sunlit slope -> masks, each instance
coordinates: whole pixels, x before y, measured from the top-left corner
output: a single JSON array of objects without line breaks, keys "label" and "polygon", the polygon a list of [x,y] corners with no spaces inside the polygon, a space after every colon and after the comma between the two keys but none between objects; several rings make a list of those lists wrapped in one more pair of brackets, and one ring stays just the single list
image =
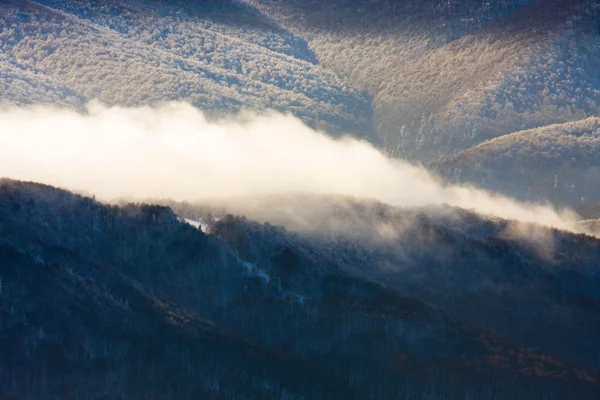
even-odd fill
[{"label": "sunlit slope", "polygon": [[452,160],[434,166],[438,171],[454,182],[474,183],[492,190],[513,194],[523,199],[541,201],[550,201],[556,204],[575,206],[600,200],[600,122],[599,118],[589,118],[581,121],[546,126],[540,128],[518,132],[487,141],[463,152]]},{"label": "sunlit slope", "polygon": [[[299,35],[305,36],[322,63],[348,78],[351,83],[374,95],[374,119],[377,132],[389,151],[410,158],[426,161],[435,161],[494,137],[524,129],[585,118],[599,113],[600,69],[597,64],[600,52],[600,41],[597,30],[598,4],[595,0],[540,0],[532,2],[414,2],[384,1],[380,2],[336,1],[303,7],[302,2],[258,0],[251,2]],[[327,27],[325,16],[331,16],[334,22]]]},{"label": "sunlit slope", "polygon": [[[47,80],[73,93],[80,103],[95,99],[108,103],[129,106],[171,100],[184,100],[215,114],[235,112],[242,109],[273,109],[293,113],[311,124],[336,132],[344,131],[370,136],[370,107],[368,98],[345,84],[334,74],[314,64],[314,57],[304,43],[273,23],[259,19],[248,7],[224,7],[228,12],[223,15],[223,4],[207,1],[205,8],[214,12],[183,8],[173,9],[158,2],[110,2],[77,0],[67,2],[45,1],[8,1],[0,4],[0,43],[5,63],[20,76],[34,76],[33,89],[29,99],[13,95],[14,89],[0,93],[2,100],[15,103],[36,102],[41,98],[55,103],[57,94],[40,94],[37,87]],[[24,85],[21,78],[8,81],[4,73],[0,77],[9,86]],[[68,95],[58,95],[64,101]]]},{"label": "sunlit slope", "polygon": [[66,87],[62,86],[53,79],[35,71],[30,71],[20,68],[12,58],[3,53],[0,53],[0,94],[0,104],[21,105],[36,103],[62,104],[66,106],[74,106],[81,103],[81,99],[73,91]]}]

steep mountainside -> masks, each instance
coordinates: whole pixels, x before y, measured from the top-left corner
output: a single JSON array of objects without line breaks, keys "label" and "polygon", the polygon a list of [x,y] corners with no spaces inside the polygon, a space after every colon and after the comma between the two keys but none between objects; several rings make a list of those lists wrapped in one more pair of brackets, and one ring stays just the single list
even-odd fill
[{"label": "steep mountainside", "polygon": [[[566,1],[562,0],[463,2],[345,1],[316,2],[253,0],[252,3],[297,34],[306,38],[323,64],[347,77],[350,82],[374,95],[374,119],[377,132],[389,152],[420,161],[437,161],[489,139],[523,129],[586,118],[599,113],[600,69],[597,64],[600,42],[597,25],[599,5],[595,0]],[[340,26],[357,27],[341,30]]]},{"label": "steep mountainside", "polygon": [[[596,398],[598,361],[598,256],[600,244],[596,239],[546,230],[555,252],[543,253],[510,229],[512,224],[450,209],[399,210],[375,203],[335,199],[311,199],[327,216],[312,232],[291,230],[188,205],[178,205],[181,213],[208,223],[207,234],[178,219],[168,207],[137,204],[115,207],[43,185],[3,180],[0,184],[0,337],[0,395],[23,398],[113,398],[121,394],[129,398],[291,398],[411,398],[424,396],[457,399],[470,395],[483,399],[510,398]],[[353,235],[339,234],[340,221],[355,227]]]},{"label": "steep mountainside", "polygon": [[293,113],[311,124],[333,132],[348,132],[370,137],[370,106],[368,97],[349,87],[333,73],[314,64],[314,57],[304,42],[240,3],[202,2],[194,7],[176,3],[124,1],[120,2],[79,0],[61,1],[40,1],[9,1],[0,3],[0,42],[1,50],[0,99],[13,104],[48,103],[69,103],[77,106],[94,98],[109,104],[130,106],[170,100],[184,100],[216,115],[247,109],[255,110],[274,109]]}]

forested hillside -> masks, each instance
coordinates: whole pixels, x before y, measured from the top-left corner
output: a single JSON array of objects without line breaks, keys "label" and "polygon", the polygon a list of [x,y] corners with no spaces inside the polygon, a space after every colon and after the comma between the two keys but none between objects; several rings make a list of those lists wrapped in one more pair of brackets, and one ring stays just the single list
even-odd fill
[{"label": "forested hillside", "polygon": [[[358,0],[304,1],[241,0],[213,1],[106,0],[32,1],[4,0],[0,5],[0,103],[12,105],[48,103],[81,109],[92,99],[111,105],[136,106],[174,100],[186,101],[219,118],[242,110],[261,111],[271,109],[293,113],[312,126],[334,135],[346,133],[366,139],[395,156],[430,165],[448,178],[455,171],[439,169],[469,155],[460,153],[499,137],[546,126],[583,120],[600,114],[600,36],[598,28],[600,4],[597,0],[440,1]],[[579,206],[581,201],[600,201],[593,190],[582,189],[568,172],[554,171],[553,176],[536,175],[537,186],[526,189],[506,183],[520,178],[507,170],[487,180],[487,188],[512,196]],[[555,194],[554,174],[559,182],[577,185],[577,194]],[[481,178],[463,173],[463,181],[480,185]],[[574,163],[596,168],[586,160],[575,159]]]},{"label": "forested hillside", "polygon": [[[579,121],[600,114],[600,38],[598,27],[600,4],[594,0],[561,1],[557,0],[479,2],[475,1],[446,2],[432,1],[384,1],[370,2],[357,0],[321,2],[252,0],[253,4],[299,36],[306,38],[322,63],[347,78],[350,83],[372,94],[374,126],[380,142],[392,154],[419,162],[432,163],[435,169],[448,178],[456,174],[456,168],[443,169],[443,165],[453,165],[452,159],[468,160],[472,148],[491,139],[549,125]],[[550,149],[539,149],[540,154],[531,154],[532,171],[517,173],[509,158],[496,162],[494,166],[507,165],[507,169],[492,171],[483,181],[484,187],[510,195],[536,201],[550,201],[559,205],[579,206],[583,202],[600,200],[594,188],[595,181],[586,179],[598,166],[598,162],[571,155],[566,161]],[[553,152],[557,158],[548,173],[535,166],[538,160]],[[486,169],[472,174],[464,173],[460,181],[481,186]],[[584,170],[560,167],[566,163],[581,165]],[[463,169],[477,168],[471,164]]]},{"label": "forested hillside", "polygon": [[[597,281],[600,244],[596,239],[540,229],[554,246],[552,253],[539,253],[529,240],[510,232],[511,221],[491,220],[455,209],[396,209],[380,204],[351,200],[313,199],[329,217],[310,233],[222,214],[205,206],[177,205],[181,213],[202,220],[208,234],[181,220],[168,207],[139,204],[111,206],[44,185],[3,180],[0,184],[0,316],[1,396],[21,398],[169,398],[262,399],[301,398],[463,398],[469,394],[481,399],[594,398],[597,393],[598,347]],[[337,234],[332,228],[341,221],[354,226],[354,235]],[[387,235],[370,235],[382,225],[388,226]]]},{"label": "forested hillside", "polygon": [[230,114],[243,110],[260,110],[272,109],[293,113],[312,125],[336,133],[345,132],[370,137],[370,109],[368,97],[347,85],[333,73],[314,64],[315,59],[303,41],[238,2],[226,3],[202,2],[196,7],[173,3],[124,1],[120,2],[79,0],[34,2],[27,1],[0,2],[0,42],[1,50],[0,99],[11,104],[56,103],[80,106],[91,100],[99,100],[109,105],[133,106],[175,100],[186,101],[214,115]]},{"label": "forested hillside", "polygon": [[452,182],[475,182],[484,187],[512,194],[522,199],[542,202],[547,201],[562,205],[581,205],[600,198],[600,161],[598,157],[600,141],[600,122],[598,118],[590,118],[581,121],[552,125],[507,135],[485,142],[461,153],[455,159],[436,165],[437,170]]},{"label": "forested hillside", "polygon": [[599,69],[596,63],[600,41],[597,28],[598,4],[593,0],[487,1],[438,2],[336,0],[327,2],[251,0],[253,4],[297,34],[306,38],[322,63],[348,78],[350,82],[374,95],[373,109],[376,131],[390,152],[419,161],[435,161],[494,137],[520,130],[592,116],[598,113]]}]

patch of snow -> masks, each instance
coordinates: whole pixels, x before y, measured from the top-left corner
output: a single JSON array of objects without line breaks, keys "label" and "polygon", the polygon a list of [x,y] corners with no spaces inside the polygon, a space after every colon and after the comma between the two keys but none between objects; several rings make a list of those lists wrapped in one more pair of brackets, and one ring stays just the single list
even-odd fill
[{"label": "patch of snow", "polygon": [[195,228],[199,228],[201,225],[202,224],[198,221],[193,220],[189,219],[185,218],[187,219],[184,219],[185,222],[195,227]]},{"label": "patch of snow", "polygon": [[242,261],[242,264],[246,267],[248,274],[252,274],[254,270],[254,264],[244,261]]},{"label": "patch of snow", "polygon": [[241,260],[239,260],[244,267],[245,267],[248,274],[251,275],[255,276],[262,279],[263,280],[267,283],[271,282],[270,281],[270,277],[267,273],[266,271],[258,269],[254,264],[247,261]]},{"label": "patch of snow", "polygon": [[199,229],[206,233],[209,226],[209,224],[206,224],[202,219],[198,220],[194,220],[186,218],[183,221],[193,226],[197,229]]},{"label": "patch of snow", "polygon": [[262,279],[266,282],[270,282],[270,276],[263,270],[259,270],[256,272],[256,276]]}]

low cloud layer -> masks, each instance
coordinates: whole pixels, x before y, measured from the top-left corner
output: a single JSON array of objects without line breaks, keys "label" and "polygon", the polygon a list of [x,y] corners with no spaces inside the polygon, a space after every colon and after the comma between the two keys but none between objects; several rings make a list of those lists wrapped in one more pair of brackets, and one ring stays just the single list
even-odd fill
[{"label": "low cloud layer", "polygon": [[50,107],[12,108],[0,111],[0,176],[46,183],[92,194],[106,200],[122,197],[147,198],[169,198],[182,201],[201,201],[225,199],[241,200],[254,196],[300,193],[347,195],[362,198],[372,198],[397,206],[418,206],[430,204],[447,204],[501,217],[565,228],[569,227],[570,213],[557,211],[548,206],[527,204],[470,187],[448,186],[424,169],[386,156],[368,143],[349,138],[335,140],[311,129],[292,116],[273,114],[240,118],[232,122],[209,122],[201,112],[186,104],[169,104],[156,108],[107,108],[97,104],[91,104],[86,115]]}]

